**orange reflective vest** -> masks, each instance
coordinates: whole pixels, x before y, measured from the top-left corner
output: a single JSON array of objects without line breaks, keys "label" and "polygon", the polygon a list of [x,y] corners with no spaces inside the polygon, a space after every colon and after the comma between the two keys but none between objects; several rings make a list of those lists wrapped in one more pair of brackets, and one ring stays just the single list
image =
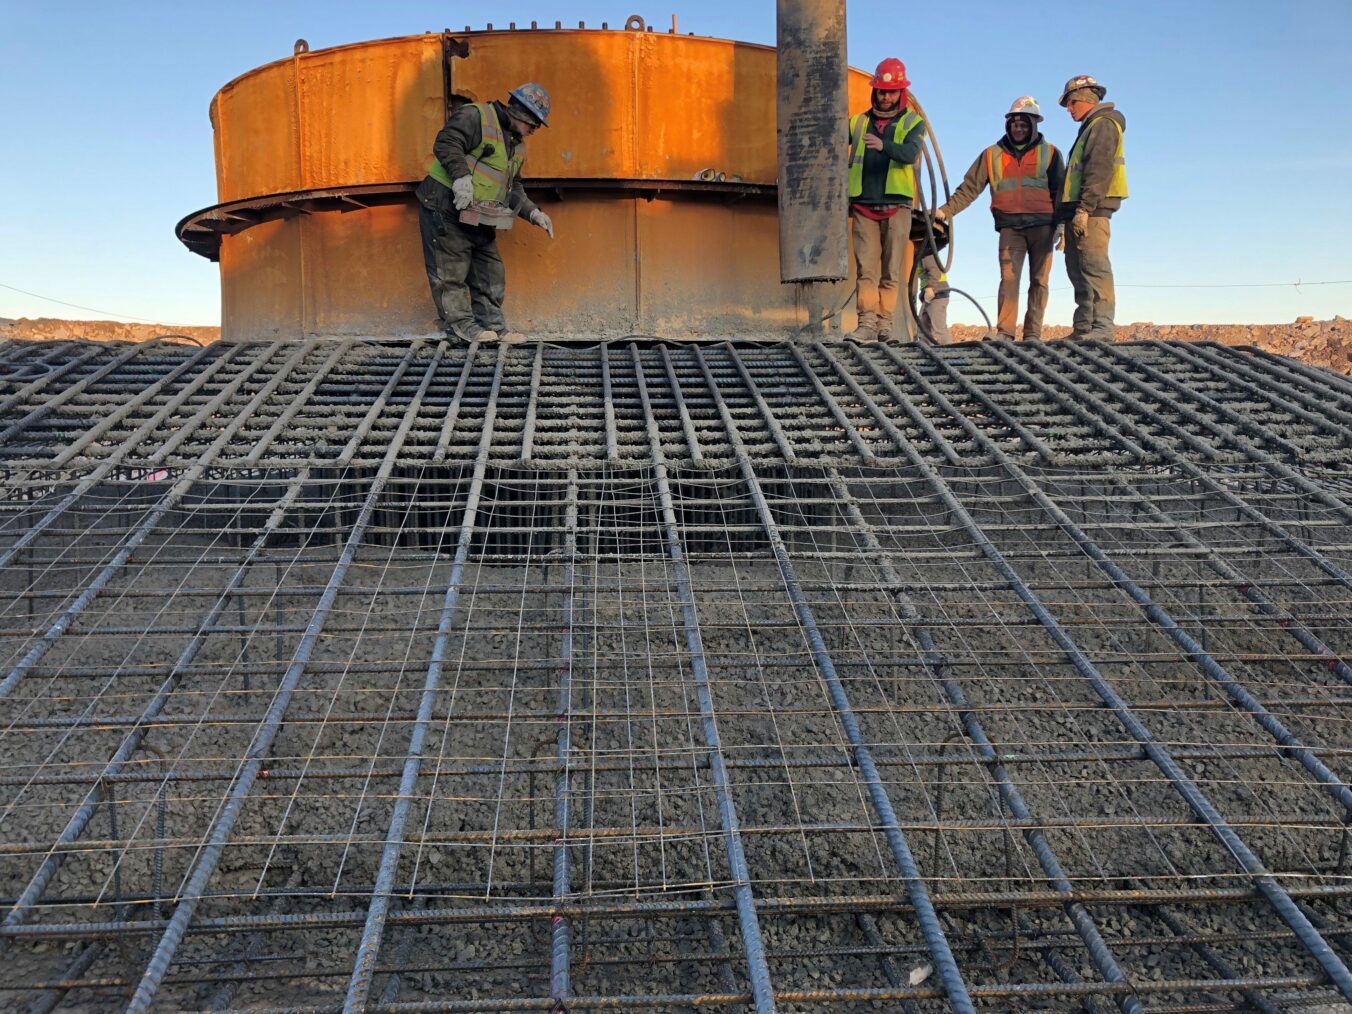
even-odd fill
[{"label": "orange reflective vest", "polygon": [[1044,140],[1016,157],[999,144],[990,146],[986,152],[987,171],[992,195],[991,210],[1011,214],[1029,214],[1050,215],[1054,212],[1048,177],[1048,168],[1055,150],[1053,146]]}]

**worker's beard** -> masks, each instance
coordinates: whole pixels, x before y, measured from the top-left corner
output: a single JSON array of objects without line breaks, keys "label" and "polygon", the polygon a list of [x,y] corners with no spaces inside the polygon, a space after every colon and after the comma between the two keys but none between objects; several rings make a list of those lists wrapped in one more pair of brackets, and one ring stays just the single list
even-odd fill
[{"label": "worker's beard", "polygon": [[877,117],[888,119],[899,115],[906,107],[908,99],[908,93],[905,89],[898,93],[898,100],[895,106],[889,109],[883,109],[879,107],[877,100],[877,92],[874,93],[872,105],[872,112]]}]

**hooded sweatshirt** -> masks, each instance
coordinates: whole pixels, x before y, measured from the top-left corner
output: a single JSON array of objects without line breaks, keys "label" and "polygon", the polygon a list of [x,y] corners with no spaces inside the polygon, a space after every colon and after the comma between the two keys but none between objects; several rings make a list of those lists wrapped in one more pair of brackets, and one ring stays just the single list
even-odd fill
[{"label": "hooded sweatshirt", "polygon": [[1110,217],[1121,205],[1122,198],[1105,196],[1113,174],[1118,138],[1118,132],[1109,121],[1115,121],[1125,132],[1125,118],[1112,103],[1100,103],[1093,107],[1081,122],[1077,138],[1084,136],[1082,186],[1079,201],[1060,205],[1057,215],[1060,222],[1071,219],[1078,208],[1084,208],[1092,217]]},{"label": "hooded sweatshirt", "polygon": [[[1065,160],[1060,150],[1054,148],[1047,170],[1053,206],[1053,214],[1012,214],[991,208],[996,231],[1007,229],[1024,229],[1051,225],[1055,221],[1065,174]],[[990,183],[986,155],[984,150],[968,170],[961,184],[941,209],[951,218],[968,207]],[[1021,146],[1015,145],[1006,132],[995,145],[1017,158],[1044,140],[1043,133],[1034,132],[1029,140]]]}]

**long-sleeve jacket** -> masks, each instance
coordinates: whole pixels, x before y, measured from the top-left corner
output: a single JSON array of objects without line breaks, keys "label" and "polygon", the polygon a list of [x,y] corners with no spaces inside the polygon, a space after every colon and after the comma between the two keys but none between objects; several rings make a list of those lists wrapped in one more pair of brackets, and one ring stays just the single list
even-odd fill
[{"label": "long-sleeve jacket", "polygon": [[1093,107],[1081,122],[1076,142],[1083,138],[1082,160],[1083,164],[1082,184],[1079,200],[1061,205],[1057,216],[1062,221],[1071,219],[1078,208],[1084,208],[1092,217],[1110,217],[1121,205],[1122,198],[1105,196],[1114,172],[1119,134],[1113,125],[1113,121],[1125,131],[1125,118],[1112,103],[1100,103]]},{"label": "long-sleeve jacket", "polygon": [[895,138],[895,128],[906,111],[902,108],[896,117],[880,121],[871,110],[866,114],[867,120],[865,131],[879,137],[883,142],[881,151],[864,148],[862,191],[859,197],[852,199],[853,203],[877,206],[911,205],[911,200],[886,193],[886,177],[891,163],[913,164],[920,156],[927,126],[923,120],[898,142]]},{"label": "long-sleeve jacket", "polygon": [[[482,143],[482,128],[479,113],[472,105],[463,105],[452,114],[434,140],[433,154],[454,181],[471,174],[466,155]],[[512,180],[508,203],[520,218],[528,218],[537,206],[527,198],[522,179],[518,176]],[[508,148],[507,154],[509,159],[521,142],[507,126],[508,121],[506,108],[501,102],[494,102],[499,120],[504,126],[503,134]]]},{"label": "long-sleeve jacket", "polygon": [[[1024,229],[1049,225],[1057,219],[1059,203],[1065,174],[1065,161],[1059,149],[1055,149],[1047,167],[1048,182],[1053,204],[1053,215],[1025,214],[1012,214],[992,208],[995,230]],[[990,183],[986,153],[985,149],[971,165],[962,182],[942,208],[946,215],[951,218],[967,208]],[[1037,132],[1027,144],[1017,148],[1006,134],[996,144],[1001,148],[1016,157],[1043,141],[1043,135]]]}]

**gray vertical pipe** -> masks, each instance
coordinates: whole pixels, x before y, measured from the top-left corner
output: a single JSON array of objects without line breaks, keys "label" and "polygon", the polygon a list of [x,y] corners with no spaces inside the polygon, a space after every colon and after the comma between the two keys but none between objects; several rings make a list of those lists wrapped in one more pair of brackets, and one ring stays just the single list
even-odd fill
[{"label": "gray vertical pipe", "polygon": [[845,126],[848,110],[844,0],[777,0],[777,127],[778,197],[781,279],[782,283],[840,281],[848,277],[848,260]]}]

